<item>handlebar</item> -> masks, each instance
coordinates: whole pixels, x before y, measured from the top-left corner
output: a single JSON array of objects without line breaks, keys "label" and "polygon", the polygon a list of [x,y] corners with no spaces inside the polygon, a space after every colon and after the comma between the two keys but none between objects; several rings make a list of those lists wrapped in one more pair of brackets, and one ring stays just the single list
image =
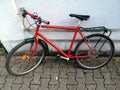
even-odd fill
[{"label": "handlebar", "polygon": [[42,23],[49,24],[50,24],[50,22],[46,20],[42,19],[42,18],[36,15],[32,14],[24,9],[25,8],[20,8],[20,13],[24,19],[26,16],[27,15],[28,15],[32,18],[38,21],[40,25]]}]

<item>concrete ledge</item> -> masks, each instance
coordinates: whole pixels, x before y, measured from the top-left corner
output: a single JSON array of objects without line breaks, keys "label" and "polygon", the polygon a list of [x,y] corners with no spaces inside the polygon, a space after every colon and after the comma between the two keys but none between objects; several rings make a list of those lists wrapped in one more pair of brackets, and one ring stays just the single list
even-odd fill
[{"label": "concrete ledge", "polygon": [[[50,30],[45,29],[47,30],[41,30],[41,32],[51,40],[58,46],[63,50],[68,50],[68,49],[70,45],[70,40],[71,40],[73,36],[73,32],[70,31],[70,32],[66,30],[65,31],[61,30],[49,29]],[[120,30],[113,30],[113,32],[110,38],[114,41],[115,47],[115,55],[120,55],[120,38],[119,40],[120,34],[119,36]],[[9,51],[16,45],[20,42],[24,40],[24,38],[19,39],[21,40],[16,40],[2,41],[2,42],[8,51]],[[25,38],[28,38],[34,36],[32,35],[26,31],[24,33]],[[74,46],[73,51],[76,45],[77,41],[81,40],[81,38],[78,34],[77,36],[77,40]],[[49,48],[51,52],[57,51],[55,50],[54,50],[50,45]],[[84,32],[85,35],[94,34],[92,33],[86,33]]]}]

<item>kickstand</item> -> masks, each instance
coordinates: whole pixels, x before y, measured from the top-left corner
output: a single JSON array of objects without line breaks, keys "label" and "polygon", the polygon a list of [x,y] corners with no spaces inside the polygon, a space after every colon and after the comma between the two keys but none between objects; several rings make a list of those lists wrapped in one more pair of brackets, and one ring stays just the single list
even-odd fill
[{"label": "kickstand", "polygon": [[60,59],[60,55],[58,53],[54,60],[55,62],[59,60]]}]

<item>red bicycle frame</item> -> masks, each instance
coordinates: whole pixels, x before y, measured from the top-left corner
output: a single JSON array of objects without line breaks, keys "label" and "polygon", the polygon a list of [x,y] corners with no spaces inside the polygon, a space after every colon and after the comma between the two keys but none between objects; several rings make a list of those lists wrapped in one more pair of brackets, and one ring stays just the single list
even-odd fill
[{"label": "red bicycle frame", "polygon": [[[36,31],[34,36],[36,40],[36,44],[34,50],[34,51],[30,60],[32,60],[32,57],[33,59],[35,52],[36,54],[36,50],[38,46],[39,41],[38,38],[39,40],[38,36],[39,36],[48,43],[60,53],[61,53],[64,57],[69,59],[70,58],[86,58],[91,56],[95,56],[97,54],[95,52],[89,44],[85,37],[80,30],[79,27],[75,26],[61,26],[47,25],[41,25],[37,24]],[[62,50],[58,47],[51,41],[40,32],[39,33],[39,28],[50,28],[57,29],[70,30],[74,30],[74,34],[72,39],[71,42],[70,47],[67,54]],[[90,50],[91,50],[92,54],[90,55],[83,55],[77,56],[71,55],[72,48],[76,38],[77,34],[78,32],[82,38]],[[31,16],[32,18],[36,19],[41,18],[37,16],[30,13],[26,11],[25,11],[27,15]]]},{"label": "red bicycle frame", "polygon": [[[86,58],[91,56],[95,56],[96,55],[94,51],[91,47],[87,41],[85,37],[77,26],[60,26],[46,25],[40,25],[42,26],[38,25],[37,24],[35,35],[34,36],[36,40],[36,43],[33,55],[32,55],[33,57],[35,53],[39,42],[38,41],[38,36],[39,36],[53,47],[66,58]],[[45,36],[40,32],[39,33],[39,28],[52,28],[57,29],[70,30],[74,30],[75,31],[73,37],[71,41],[70,47],[67,54],[62,50],[58,47],[51,41]],[[84,39],[85,42],[87,46],[88,46],[92,53],[91,55],[86,55],[82,56],[81,54],[81,56],[77,56],[71,55],[72,48],[74,44],[77,34],[78,32],[81,36],[83,40]]]}]

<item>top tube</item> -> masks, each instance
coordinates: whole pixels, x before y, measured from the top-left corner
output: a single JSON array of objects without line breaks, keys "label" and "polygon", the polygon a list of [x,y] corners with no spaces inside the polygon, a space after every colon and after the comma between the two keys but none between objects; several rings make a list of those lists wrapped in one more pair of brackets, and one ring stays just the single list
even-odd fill
[{"label": "top tube", "polygon": [[61,26],[49,25],[41,25],[41,28],[48,28],[61,29],[74,30],[78,30],[78,27],[76,26]]}]

